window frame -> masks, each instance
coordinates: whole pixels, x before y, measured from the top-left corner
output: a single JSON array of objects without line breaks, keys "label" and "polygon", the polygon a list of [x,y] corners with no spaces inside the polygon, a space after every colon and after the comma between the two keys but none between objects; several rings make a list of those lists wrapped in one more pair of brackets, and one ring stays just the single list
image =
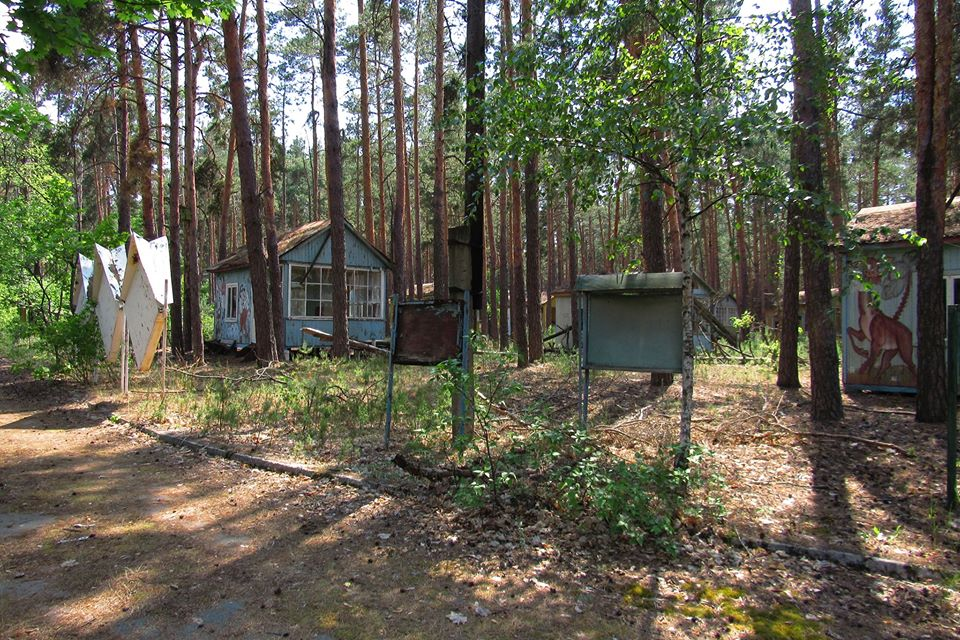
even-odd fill
[{"label": "window frame", "polygon": [[[226,283],[225,287],[224,306],[224,322],[239,322],[239,283]],[[231,291],[234,291],[234,303],[233,307],[234,315],[230,315],[231,307],[230,303]]]},{"label": "window frame", "polygon": [[[385,283],[384,270],[380,268],[352,267],[346,267],[348,282],[350,272],[362,272],[367,273],[367,289],[376,286],[379,290],[378,298],[375,303],[379,309],[378,315],[369,316],[350,316],[350,286],[348,283],[347,290],[348,320],[353,321],[371,320],[376,321],[383,321],[385,317],[385,306],[384,287]],[[301,315],[293,313],[293,270],[297,268],[310,269],[311,265],[304,263],[292,263],[287,263],[286,273],[287,277],[286,291],[287,295],[287,318],[294,320],[332,320],[332,315]],[[320,271],[320,283],[321,291],[319,300],[322,310],[323,300],[323,288],[330,285],[323,283],[324,276],[323,272],[331,269],[331,266],[316,264],[311,269]],[[372,277],[368,274],[374,274],[377,281],[376,285],[371,285]],[[312,300],[305,296],[304,300]],[[371,304],[368,299],[367,304]]]}]

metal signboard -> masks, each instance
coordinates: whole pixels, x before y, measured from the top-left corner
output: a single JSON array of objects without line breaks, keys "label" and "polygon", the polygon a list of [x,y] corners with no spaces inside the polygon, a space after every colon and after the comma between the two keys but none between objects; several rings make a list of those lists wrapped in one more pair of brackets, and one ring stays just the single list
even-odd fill
[{"label": "metal signboard", "polygon": [[393,350],[393,362],[397,364],[431,366],[450,359],[458,358],[461,350],[461,330],[462,304],[456,301],[400,302],[397,307],[397,317]]},{"label": "metal signboard", "polygon": [[579,276],[575,288],[580,297],[580,323],[581,419],[585,424],[589,397],[590,369],[607,369],[646,372],[680,373],[682,369],[683,351],[682,314],[683,304],[683,273],[634,273],[624,274]]}]

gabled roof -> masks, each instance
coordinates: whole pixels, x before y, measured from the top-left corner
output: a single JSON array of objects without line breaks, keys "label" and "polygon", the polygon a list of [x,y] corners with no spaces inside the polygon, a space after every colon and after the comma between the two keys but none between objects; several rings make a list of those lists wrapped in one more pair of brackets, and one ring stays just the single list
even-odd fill
[{"label": "gabled roof", "polygon": [[[916,202],[910,202],[901,204],[867,208],[861,209],[848,224],[848,229],[861,244],[884,244],[905,242],[904,233],[915,230],[916,224]],[[960,198],[955,198],[946,212],[944,237],[960,237]]]},{"label": "gabled roof", "polygon": [[[311,239],[318,234],[327,230],[329,226],[329,220],[317,220],[305,224],[287,232],[278,239],[278,252],[281,257],[298,246]],[[249,267],[249,260],[245,246],[233,254],[211,266],[207,271],[213,273],[227,272],[242,269]],[[381,259],[389,269],[393,267],[391,261],[385,254],[365,240],[349,223],[345,223],[345,228],[350,232]]]}]

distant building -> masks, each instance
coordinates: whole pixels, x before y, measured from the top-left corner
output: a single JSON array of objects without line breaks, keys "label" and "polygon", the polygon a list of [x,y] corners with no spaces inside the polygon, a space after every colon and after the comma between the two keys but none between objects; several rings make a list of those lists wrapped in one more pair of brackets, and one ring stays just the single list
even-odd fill
[{"label": "distant building", "polygon": [[[333,332],[332,319],[331,247],[328,221],[314,221],[286,233],[278,241],[281,267],[283,304],[281,311],[285,325],[285,349],[296,349],[302,346],[319,346],[323,344],[319,339],[303,334],[303,327],[309,327],[329,333]],[[345,240],[345,258],[347,274],[348,330],[350,338],[367,342],[384,339],[386,335],[386,277],[391,267],[389,259],[380,251],[369,243],[350,225],[346,223]],[[209,268],[214,277],[214,339],[223,344],[243,347],[256,342],[249,263],[246,249],[242,249]]]}]

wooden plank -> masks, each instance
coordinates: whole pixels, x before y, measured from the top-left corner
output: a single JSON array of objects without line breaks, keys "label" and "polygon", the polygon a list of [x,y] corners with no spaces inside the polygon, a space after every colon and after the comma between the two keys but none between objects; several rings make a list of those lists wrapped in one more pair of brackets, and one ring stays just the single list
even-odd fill
[{"label": "wooden plank", "polygon": [[[388,355],[389,351],[385,349],[349,338],[348,339],[348,344],[351,348],[368,352]],[[302,332],[315,337],[332,342],[333,338],[332,334],[310,327],[303,327]]]}]

